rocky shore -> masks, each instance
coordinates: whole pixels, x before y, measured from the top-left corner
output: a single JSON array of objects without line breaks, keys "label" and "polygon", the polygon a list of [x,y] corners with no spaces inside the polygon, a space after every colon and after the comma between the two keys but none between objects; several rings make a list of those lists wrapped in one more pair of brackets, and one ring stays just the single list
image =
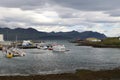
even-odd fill
[{"label": "rocky shore", "polygon": [[120,69],[116,69],[112,70],[102,70],[98,71],[84,70],[76,70],[76,72],[74,73],[70,73],[56,74],[41,75],[37,75],[23,76],[0,76],[0,80],[120,80]]}]

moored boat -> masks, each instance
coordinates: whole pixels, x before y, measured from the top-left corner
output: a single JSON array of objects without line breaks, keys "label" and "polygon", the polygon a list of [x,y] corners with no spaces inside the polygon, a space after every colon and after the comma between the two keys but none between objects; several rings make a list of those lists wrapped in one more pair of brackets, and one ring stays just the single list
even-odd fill
[{"label": "moored boat", "polygon": [[27,54],[21,50],[17,48],[12,48],[10,49],[13,54],[13,56],[25,56]]},{"label": "moored boat", "polygon": [[52,47],[53,51],[60,52],[65,52],[66,50],[65,46],[63,45],[55,45]]},{"label": "moored boat", "polygon": [[21,56],[19,57],[24,56],[27,54],[21,50],[17,48],[12,48],[14,47],[10,48],[3,48],[3,52],[5,52],[5,56],[8,58],[16,57],[17,56]]}]

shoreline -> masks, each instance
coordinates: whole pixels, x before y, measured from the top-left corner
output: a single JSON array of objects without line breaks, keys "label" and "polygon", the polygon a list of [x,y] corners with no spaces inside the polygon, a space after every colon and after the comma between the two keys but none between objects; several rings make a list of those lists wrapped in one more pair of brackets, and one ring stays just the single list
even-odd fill
[{"label": "shoreline", "polygon": [[74,73],[67,73],[53,74],[38,75],[34,75],[22,76],[17,75],[15,76],[0,76],[0,80],[114,80],[112,79],[116,80],[120,80],[120,69],[106,70],[101,70],[95,71],[89,70],[79,69],[81,70],[76,70],[76,72]]},{"label": "shoreline", "polygon": [[97,48],[120,48],[120,45],[116,45],[112,44],[113,45],[100,44],[96,42],[92,42],[83,41],[79,42],[70,42],[73,43],[77,43],[76,47],[77,46],[89,46]]},{"label": "shoreline", "polygon": [[96,48],[120,48],[120,46],[112,45],[104,45],[96,44],[98,45],[92,44],[84,44],[78,43],[77,47],[78,46],[90,46]]},{"label": "shoreline", "polygon": [[97,48],[120,48],[120,41],[119,37],[113,37],[109,38],[110,37],[103,39],[98,40],[100,39],[94,38],[96,39],[92,38],[83,40],[79,40],[69,41],[72,43],[77,43],[77,46],[91,46]]}]

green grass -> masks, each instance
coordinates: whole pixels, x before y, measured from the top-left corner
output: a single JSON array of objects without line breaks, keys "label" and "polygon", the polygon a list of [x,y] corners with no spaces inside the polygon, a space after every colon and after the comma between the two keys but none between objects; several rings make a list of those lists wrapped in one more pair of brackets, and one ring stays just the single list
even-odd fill
[{"label": "green grass", "polygon": [[120,41],[119,38],[108,38],[104,39],[101,43],[101,44],[110,45],[120,45]]},{"label": "green grass", "polygon": [[104,39],[100,42],[89,42],[90,44],[103,45],[111,45],[120,46],[120,42],[119,38],[115,37],[117,38],[108,38]]}]

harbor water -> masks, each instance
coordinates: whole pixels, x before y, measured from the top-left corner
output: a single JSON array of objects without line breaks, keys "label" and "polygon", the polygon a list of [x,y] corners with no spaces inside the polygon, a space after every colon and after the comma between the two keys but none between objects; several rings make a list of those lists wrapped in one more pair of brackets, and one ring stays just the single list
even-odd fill
[{"label": "harbor water", "polygon": [[96,48],[85,46],[75,46],[75,44],[73,43],[69,43],[68,41],[62,40],[56,41],[52,40],[50,41],[45,41],[51,43],[52,43],[56,42],[60,44],[64,44],[66,48],[70,50],[64,53],[53,52],[48,50],[32,49],[23,49],[23,51],[27,53],[26,56],[22,57],[14,57],[10,59],[5,57],[1,50],[0,52],[0,75],[26,75],[43,74],[51,74],[73,72],[77,69],[88,69],[92,70],[107,69],[119,68],[120,64],[120,49],[110,48]]}]

